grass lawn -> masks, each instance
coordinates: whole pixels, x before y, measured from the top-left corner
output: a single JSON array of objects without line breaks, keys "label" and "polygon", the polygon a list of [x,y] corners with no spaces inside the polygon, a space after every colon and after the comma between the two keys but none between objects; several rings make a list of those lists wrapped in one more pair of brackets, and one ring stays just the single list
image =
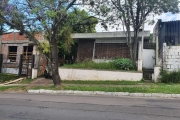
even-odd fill
[{"label": "grass lawn", "polygon": [[136,82],[118,81],[94,81],[96,82],[90,81],[63,81],[63,84],[61,88],[58,88],[51,85],[47,86],[40,86],[32,87],[32,89],[42,89],[59,90],[69,90],[86,91],[97,91],[114,92],[122,92],[139,93],[158,93],[175,94],[180,94],[180,84],[170,84],[154,83]]},{"label": "grass lawn", "polygon": [[32,82],[34,80],[32,79],[28,79],[30,78],[26,79],[18,83],[19,84],[28,84]]},{"label": "grass lawn", "polygon": [[25,86],[0,86],[0,92],[7,91],[25,91],[25,89],[26,91]]},{"label": "grass lawn", "polygon": [[37,85],[34,86],[29,84],[34,80],[29,79],[25,79],[27,80],[20,82],[23,84],[28,84],[28,86],[10,86],[4,87],[6,86],[0,86],[0,91],[24,91],[30,89],[38,89],[57,90],[67,90],[86,91],[96,91],[115,92],[121,92],[140,93],[158,93],[175,94],[180,94],[180,84],[170,84],[158,83],[140,82],[121,81],[63,81],[62,83],[62,87],[56,87],[51,84],[42,85],[42,86],[37,84]]},{"label": "grass lawn", "polygon": [[64,84],[82,84],[86,85],[87,84],[102,85],[134,85],[143,84],[143,82],[139,81],[82,81],[80,80],[76,81],[78,80],[71,81],[67,80],[62,82]]},{"label": "grass lawn", "polygon": [[63,89],[66,90],[72,90],[89,91],[97,91],[114,92],[122,92],[139,93],[164,93],[171,94],[169,93],[173,94],[172,93],[176,94],[180,94],[180,84],[176,85],[162,85],[158,84],[160,85],[143,86],[124,86],[116,87],[108,86],[110,87],[106,86],[107,87],[101,86],[85,86],[87,87],[81,86],[64,86]]}]

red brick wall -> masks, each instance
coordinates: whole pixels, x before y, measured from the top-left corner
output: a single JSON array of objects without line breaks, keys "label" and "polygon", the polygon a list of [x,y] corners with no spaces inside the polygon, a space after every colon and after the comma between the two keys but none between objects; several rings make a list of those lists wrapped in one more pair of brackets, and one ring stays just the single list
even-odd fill
[{"label": "red brick wall", "polygon": [[25,34],[23,35],[19,35],[19,33],[17,32],[13,33],[10,33],[2,35],[2,39],[3,41],[7,41],[20,40],[28,40],[28,39]]},{"label": "red brick wall", "polygon": [[79,40],[78,43],[78,50],[77,57],[77,61],[83,61],[87,59],[92,60],[93,53],[94,41],[96,40]]},{"label": "red brick wall", "polygon": [[130,51],[126,43],[96,43],[95,48],[95,58],[98,59],[112,59],[116,57],[126,58],[130,58]]}]

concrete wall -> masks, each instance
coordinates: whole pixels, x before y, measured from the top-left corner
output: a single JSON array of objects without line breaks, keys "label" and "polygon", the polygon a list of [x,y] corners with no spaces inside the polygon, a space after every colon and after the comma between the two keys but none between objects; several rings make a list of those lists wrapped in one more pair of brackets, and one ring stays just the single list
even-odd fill
[{"label": "concrete wall", "polygon": [[166,44],[164,44],[163,49],[163,59],[162,61],[163,65],[163,69],[170,71],[178,71],[180,68],[180,46],[166,46]]},{"label": "concrete wall", "polygon": [[[117,32],[104,32],[90,33],[79,33],[71,34],[71,37],[75,39],[77,39],[81,38],[79,39],[84,38],[82,39],[87,38],[91,38],[89,39],[96,38],[94,39],[101,38],[126,38],[126,35],[124,31],[119,31]],[[145,38],[149,38],[150,34],[150,31],[144,31],[144,36]],[[133,37],[134,36],[134,32],[131,31],[131,36]],[[142,32],[141,33],[140,31],[139,36],[142,36]]]},{"label": "concrete wall", "polygon": [[94,70],[89,70],[75,69],[71,69],[59,68],[59,73],[62,80],[119,80],[136,81],[140,81],[142,78],[142,73],[138,72],[130,72],[114,71],[110,71]]},{"label": "concrete wall", "polygon": [[18,68],[2,68],[1,71],[2,69],[2,73],[14,74],[18,74],[19,70]]}]

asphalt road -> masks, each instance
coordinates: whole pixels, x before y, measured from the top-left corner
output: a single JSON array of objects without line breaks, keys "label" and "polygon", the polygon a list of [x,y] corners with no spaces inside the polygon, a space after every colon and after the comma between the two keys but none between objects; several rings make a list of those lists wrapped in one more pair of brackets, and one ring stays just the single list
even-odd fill
[{"label": "asphalt road", "polygon": [[180,120],[180,99],[171,99],[149,98],[141,98],[121,97],[99,96],[87,96],[67,95],[55,94],[57,95],[37,94],[23,94],[11,93],[13,94],[7,93],[0,93],[0,120]]}]

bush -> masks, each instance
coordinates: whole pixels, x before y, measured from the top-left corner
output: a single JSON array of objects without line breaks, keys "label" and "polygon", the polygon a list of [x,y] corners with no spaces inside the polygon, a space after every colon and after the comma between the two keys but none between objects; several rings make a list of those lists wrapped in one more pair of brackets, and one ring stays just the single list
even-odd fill
[{"label": "bush", "polygon": [[92,61],[84,61],[86,62],[77,63],[69,65],[67,65],[67,64],[62,67],[69,68],[82,68],[93,69],[97,69],[112,70],[116,70],[116,69],[112,63],[110,62],[104,62],[96,63]]},{"label": "bush", "polygon": [[0,73],[0,83],[3,83],[7,81],[17,79],[19,77],[17,75],[7,74]]},{"label": "bush", "polygon": [[180,71],[177,71],[169,72],[165,70],[162,70],[160,74],[161,76],[160,81],[163,83],[180,83]]},{"label": "bush", "polygon": [[123,70],[132,70],[134,68],[131,60],[127,58],[118,58],[116,59],[112,62],[114,65],[116,69]]},{"label": "bush", "polygon": [[85,61],[80,63],[70,64],[72,65],[67,65],[67,64],[62,67],[69,68],[82,68],[93,69],[97,69],[112,70],[133,70],[134,68],[131,60],[127,58],[117,58],[111,62],[104,62],[96,63],[92,61]]}]

